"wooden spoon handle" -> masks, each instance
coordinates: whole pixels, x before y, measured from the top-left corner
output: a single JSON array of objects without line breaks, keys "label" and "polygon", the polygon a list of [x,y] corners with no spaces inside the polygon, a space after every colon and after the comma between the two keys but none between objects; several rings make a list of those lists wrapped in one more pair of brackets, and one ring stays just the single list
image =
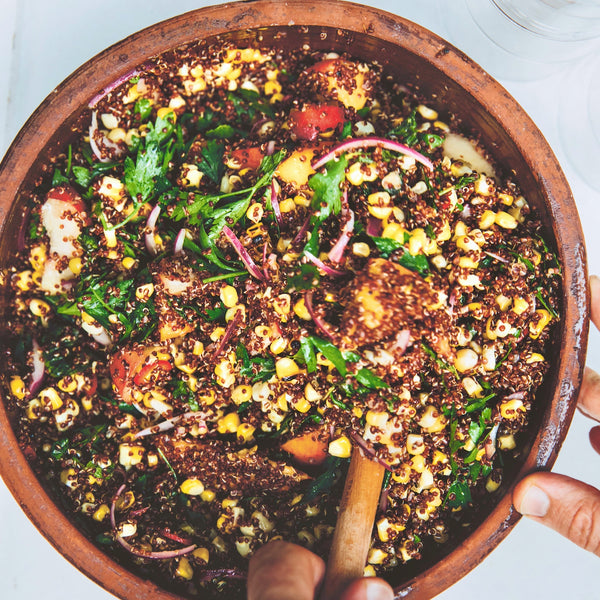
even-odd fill
[{"label": "wooden spoon handle", "polygon": [[320,600],[334,600],[352,580],[362,577],[368,553],[375,516],[379,501],[385,469],[383,466],[366,458],[359,449],[354,448],[346,479],[337,522],[333,538],[323,585],[320,595]]}]

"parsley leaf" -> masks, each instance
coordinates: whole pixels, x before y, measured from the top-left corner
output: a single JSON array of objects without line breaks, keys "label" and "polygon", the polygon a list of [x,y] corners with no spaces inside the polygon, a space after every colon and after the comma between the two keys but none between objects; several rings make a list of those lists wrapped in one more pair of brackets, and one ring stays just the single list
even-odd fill
[{"label": "parsley leaf", "polygon": [[201,151],[202,159],[198,165],[199,169],[209,177],[215,184],[220,184],[225,168],[223,161],[224,149],[224,145],[214,140],[209,140],[206,145]]},{"label": "parsley leaf", "polygon": [[343,154],[338,160],[332,160],[325,164],[325,173],[315,173],[308,181],[308,185],[314,192],[312,200],[312,209],[319,212],[319,222],[323,222],[328,218],[330,214],[339,214],[341,207],[341,202],[342,192],[341,185],[345,176],[345,170],[348,164],[347,160]]},{"label": "parsley leaf", "polygon": [[362,368],[357,371],[355,378],[364,387],[371,389],[382,389],[389,388],[389,386],[384,380],[377,376],[371,371],[367,368]]},{"label": "parsley leaf", "polygon": [[308,372],[311,373],[315,371],[317,366],[316,352],[321,352],[325,358],[331,362],[343,377],[347,374],[346,362],[341,352],[335,345],[328,341],[313,335],[310,335],[301,339],[300,344],[300,349],[295,357],[305,364]]}]

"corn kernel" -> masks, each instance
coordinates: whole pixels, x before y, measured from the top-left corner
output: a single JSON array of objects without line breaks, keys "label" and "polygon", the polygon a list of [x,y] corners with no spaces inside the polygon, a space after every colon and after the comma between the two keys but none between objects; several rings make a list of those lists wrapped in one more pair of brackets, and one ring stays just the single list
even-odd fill
[{"label": "corn kernel", "polygon": [[363,574],[364,577],[375,577],[377,574],[373,566],[369,564],[364,567]]},{"label": "corn kernel", "polygon": [[335,456],[341,458],[347,458],[351,456],[352,446],[350,440],[345,436],[341,436],[338,438],[333,440],[329,443],[328,452],[330,455]]},{"label": "corn kernel", "polygon": [[252,425],[248,423],[242,423],[237,429],[236,433],[238,441],[245,443],[253,440],[254,434],[256,428]]},{"label": "corn kernel", "polygon": [[471,257],[467,256],[461,256],[460,258],[459,256],[458,266],[462,268],[473,269],[477,269],[479,265],[479,261],[474,261]]},{"label": "corn kernel", "polygon": [[474,368],[477,364],[479,360],[479,356],[475,351],[470,348],[464,348],[457,351],[454,366],[460,373],[466,372]]},{"label": "corn kernel", "polygon": [[388,519],[384,517],[378,520],[376,524],[379,539],[383,542],[389,541],[389,534],[390,524]]},{"label": "corn kernel", "polygon": [[312,318],[306,306],[305,301],[303,296],[295,303],[293,309],[295,314],[300,318],[304,320],[310,321]]},{"label": "corn kernel", "polygon": [[416,109],[423,118],[432,121],[436,121],[438,118],[438,114],[435,110],[428,107],[424,105],[418,105]]},{"label": "corn kernel", "polygon": [[301,397],[292,403],[294,410],[303,414],[307,413],[312,407],[312,406],[305,397]]},{"label": "corn kernel", "polygon": [[418,423],[427,433],[436,433],[442,431],[446,426],[448,422],[447,418],[439,412],[437,408],[430,405],[425,410]]},{"label": "corn kernel", "polygon": [[396,469],[392,473],[392,478],[395,482],[402,483],[408,483],[410,480],[412,468],[409,464],[403,463]]},{"label": "corn kernel", "polygon": [[387,412],[380,412],[369,410],[366,414],[365,418],[368,425],[379,428],[383,428],[387,423],[389,416]]},{"label": "corn kernel", "polygon": [[272,353],[276,355],[280,354],[285,351],[288,346],[288,340],[281,337],[279,337],[274,340],[270,344],[269,348]]},{"label": "corn kernel", "polygon": [[101,504],[93,514],[92,517],[95,521],[102,522],[110,512],[110,507],[106,504]]},{"label": "corn kernel", "polygon": [[552,317],[548,311],[544,309],[539,309],[535,311],[536,315],[539,315],[538,319],[535,323],[531,322],[529,327],[530,333],[530,337],[533,339],[537,339],[548,324],[551,321]]},{"label": "corn kernel", "polygon": [[322,398],[322,394],[318,392],[310,382],[306,384],[304,391],[304,396],[308,402],[318,402]]},{"label": "corn kernel", "polygon": [[131,445],[127,443],[122,443],[119,447],[119,463],[127,468],[138,464],[142,461],[143,455],[145,450],[143,446]]},{"label": "corn kernel", "polygon": [[512,311],[518,315],[520,315],[529,309],[529,304],[524,298],[518,297],[514,299],[513,304]]},{"label": "corn kernel", "polygon": [[149,298],[153,295],[154,291],[154,286],[152,283],[149,283],[138,286],[135,293],[137,299],[141,302],[147,302]]},{"label": "corn kernel", "polygon": [[277,360],[275,367],[276,367],[276,373],[279,380],[287,379],[298,375],[301,371],[299,367],[294,360],[288,357],[284,357]]},{"label": "corn kernel", "polygon": [[485,210],[482,214],[479,220],[478,225],[480,229],[485,230],[489,229],[496,221],[496,215],[493,211]]},{"label": "corn kernel", "polygon": [[469,396],[473,398],[480,397],[483,391],[483,387],[473,378],[469,377],[465,377],[462,381],[463,387]]},{"label": "corn kernel", "polygon": [[372,565],[375,564],[382,564],[389,554],[380,549],[376,548],[371,548],[368,553],[367,562]]},{"label": "corn kernel", "polygon": [[406,448],[409,454],[414,455],[419,455],[423,453],[425,449],[425,446],[423,436],[418,434],[408,434],[406,442]]},{"label": "corn kernel", "polygon": [[488,492],[491,493],[495,492],[500,486],[501,482],[497,481],[496,481],[491,475],[487,478],[485,487]]},{"label": "corn kernel", "polygon": [[370,248],[367,243],[363,242],[357,242],[352,244],[352,252],[355,256],[366,257],[370,256]]},{"label": "corn kernel", "polygon": [[240,425],[240,418],[237,412],[232,412],[218,419],[217,424],[217,431],[222,434],[231,433],[236,433],[238,428]]},{"label": "corn kernel", "polygon": [[215,366],[214,373],[215,373],[217,382],[221,387],[228,388],[235,384],[235,375],[231,364],[229,360],[225,359],[220,362]]},{"label": "corn kernel", "polygon": [[503,418],[510,420],[517,418],[519,414],[525,412],[525,408],[522,401],[520,399],[516,399],[512,399],[503,401],[500,405],[500,413]]},{"label": "corn kernel", "polygon": [[192,496],[201,495],[204,491],[204,485],[199,479],[195,478],[189,478],[181,483],[180,488],[181,492],[187,495],[194,495]]},{"label": "corn kernel", "polygon": [[[209,561],[209,552],[207,548],[201,547],[202,548],[197,548],[192,552],[192,556],[197,559],[203,561],[206,563],[210,562]],[[214,539],[213,542],[214,544]]]},{"label": "corn kernel", "polygon": [[403,226],[399,223],[392,222],[387,224],[384,228],[380,237],[392,239],[400,243],[404,243],[405,234],[405,230]]},{"label": "corn kernel", "polygon": [[122,266],[126,269],[131,269],[136,263],[135,259],[131,257],[124,257],[122,260]]},{"label": "corn kernel", "polygon": [[200,495],[202,501],[207,502],[211,502],[215,500],[216,495],[214,491],[205,489]]},{"label": "corn kernel", "polygon": [[220,297],[223,303],[227,308],[231,308],[237,305],[238,301],[238,295],[237,291],[232,285],[227,285],[222,287],[220,291]]},{"label": "corn kernel", "polygon": [[43,319],[47,318],[50,312],[50,305],[45,301],[33,298],[29,303],[29,308],[32,314],[39,317]]},{"label": "corn kernel", "polygon": [[512,195],[503,193],[498,193],[498,198],[503,204],[507,206],[511,206],[512,205],[514,201],[514,197]]},{"label": "corn kernel", "polygon": [[175,573],[177,576],[189,581],[193,578],[194,572],[189,560],[186,556],[182,556],[179,560],[177,569],[176,569]]},{"label": "corn kernel", "polygon": [[251,386],[247,385],[237,385],[232,391],[231,398],[234,403],[239,406],[239,405],[252,399],[252,390]]},{"label": "corn kernel", "polygon": [[41,391],[38,396],[42,406],[49,409],[53,410],[57,410],[63,406],[63,400],[55,389],[50,387]]},{"label": "corn kernel", "polygon": [[413,257],[420,253],[428,242],[427,233],[421,228],[415,228],[410,234],[409,244],[408,248],[409,252]]},{"label": "corn kernel", "polygon": [[26,394],[26,390],[25,385],[21,377],[17,376],[13,376],[11,379],[10,384],[11,393],[18,399],[23,399]]},{"label": "corn kernel", "polygon": [[516,218],[510,214],[504,211],[499,211],[495,216],[495,223],[501,227],[505,229],[514,229],[518,226],[518,222]]},{"label": "corn kernel", "polygon": [[516,441],[513,434],[507,434],[498,437],[498,447],[500,450],[507,451],[516,448]]}]

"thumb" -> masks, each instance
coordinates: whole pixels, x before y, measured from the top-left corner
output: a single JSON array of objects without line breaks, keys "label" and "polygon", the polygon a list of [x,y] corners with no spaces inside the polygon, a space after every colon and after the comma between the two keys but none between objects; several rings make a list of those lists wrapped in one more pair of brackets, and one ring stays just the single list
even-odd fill
[{"label": "thumb", "polygon": [[600,490],[566,476],[552,473],[539,472],[528,476],[518,483],[513,493],[513,503],[517,511],[551,528],[588,551],[600,556]]},{"label": "thumb", "polygon": [[343,592],[339,600],[393,600],[394,593],[390,585],[382,579],[373,577],[366,577],[353,581]]}]

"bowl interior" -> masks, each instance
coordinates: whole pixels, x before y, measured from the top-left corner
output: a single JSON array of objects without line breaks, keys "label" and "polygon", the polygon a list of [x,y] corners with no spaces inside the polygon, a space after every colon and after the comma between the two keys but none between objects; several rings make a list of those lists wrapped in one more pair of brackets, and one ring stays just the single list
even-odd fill
[{"label": "bowl interior", "polygon": [[[216,36],[239,45],[277,46],[290,51],[309,43],[310,48],[346,52],[360,59],[379,62],[388,76],[407,85],[432,103],[441,114],[458,114],[466,131],[477,134],[498,165],[517,182],[542,221],[547,237],[559,257],[563,268],[562,319],[554,334],[551,369],[540,391],[521,463],[512,466],[503,483],[504,493],[496,505],[474,522],[472,530],[440,559],[439,553],[398,569],[390,578],[401,597],[429,598],[451,585],[482,560],[505,536],[519,517],[511,508],[510,490],[516,479],[534,468],[550,468],[568,428],[581,378],[587,334],[588,297],[583,237],[571,192],[553,154],[540,132],[507,92],[464,55],[433,34],[401,18],[355,4],[324,1],[283,3],[270,0],[220,5],[189,13],[139,32],[87,62],[48,97],[23,128],[0,166],[0,262],[3,268],[9,265],[23,225],[27,191],[38,182],[42,168],[89,124],[88,102],[103,88],[151,56],[198,39],[214,40]],[[3,477],[27,513],[48,539],[75,565],[114,594],[129,599],[146,597],[173,598],[171,594],[135,576],[107,557],[71,525],[44,490],[17,445],[6,409],[0,404],[0,450]],[[6,310],[6,289],[4,285],[0,310]]]}]

